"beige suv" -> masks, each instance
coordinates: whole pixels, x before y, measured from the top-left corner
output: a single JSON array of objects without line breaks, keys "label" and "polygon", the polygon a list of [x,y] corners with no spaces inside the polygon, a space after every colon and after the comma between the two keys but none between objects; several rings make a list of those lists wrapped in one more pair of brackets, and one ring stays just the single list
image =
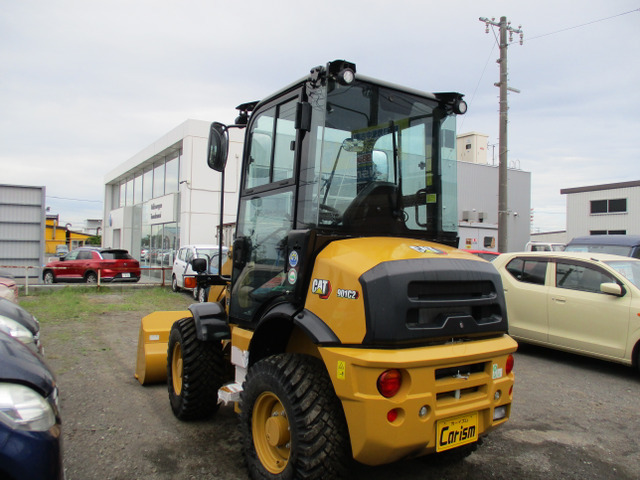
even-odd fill
[{"label": "beige suv", "polygon": [[615,255],[574,252],[520,252],[503,254],[494,260],[493,264],[501,274],[506,299],[510,334],[518,340],[600,358],[637,367],[640,362],[640,260]]}]

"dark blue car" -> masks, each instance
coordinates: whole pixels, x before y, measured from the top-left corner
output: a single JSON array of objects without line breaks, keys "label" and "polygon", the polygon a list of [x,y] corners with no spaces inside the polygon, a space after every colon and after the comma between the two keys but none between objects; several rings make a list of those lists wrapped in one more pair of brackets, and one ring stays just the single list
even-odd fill
[{"label": "dark blue car", "polygon": [[36,318],[20,306],[4,298],[0,298],[0,330],[19,340],[36,352],[43,354],[43,351],[39,335],[40,325]]},{"label": "dark blue car", "polygon": [[0,330],[0,479],[5,480],[64,480],[61,423],[58,406],[58,392],[53,374],[41,357],[22,343]]}]

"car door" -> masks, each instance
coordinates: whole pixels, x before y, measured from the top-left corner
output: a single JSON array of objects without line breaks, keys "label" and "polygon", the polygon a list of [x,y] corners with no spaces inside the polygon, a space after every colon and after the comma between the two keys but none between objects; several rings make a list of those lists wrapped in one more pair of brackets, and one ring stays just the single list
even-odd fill
[{"label": "car door", "polygon": [[56,263],[55,275],[60,281],[67,280],[72,280],[73,278],[77,278],[77,257],[79,253],[78,249],[69,253],[60,259],[60,261]]},{"label": "car door", "polygon": [[600,292],[600,283],[622,283],[611,274],[598,266],[576,260],[556,260],[554,271],[553,284],[550,288],[548,307],[549,313],[549,341],[553,344],[582,353],[610,358],[622,358],[625,353],[628,331],[631,294],[620,297]]},{"label": "car door", "polygon": [[518,338],[535,342],[548,342],[548,332],[547,297],[549,288],[546,283],[549,260],[545,257],[538,257],[532,258],[522,257],[515,257],[504,267],[508,275],[503,275],[503,284],[508,312],[510,334]]},{"label": "car door", "polygon": [[174,260],[173,273],[176,277],[177,285],[182,288],[184,287],[184,274],[186,267],[186,261],[187,253],[191,250],[187,247],[183,247],[179,249],[178,254]]},{"label": "car door", "polygon": [[[74,272],[74,277],[79,278],[83,278],[85,273],[91,268],[93,264],[99,262],[99,255],[95,252],[90,251],[86,250],[81,250],[83,251],[79,251],[76,261],[76,268]],[[94,261],[94,253],[97,260],[98,261]]]}]

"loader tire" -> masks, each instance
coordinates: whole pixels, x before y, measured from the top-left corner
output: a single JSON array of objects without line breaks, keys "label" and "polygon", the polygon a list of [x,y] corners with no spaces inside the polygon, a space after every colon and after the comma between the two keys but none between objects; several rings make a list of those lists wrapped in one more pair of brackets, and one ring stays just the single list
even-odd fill
[{"label": "loader tire", "polygon": [[352,457],[346,422],[340,401],[336,395],[324,365],[319,359],[304,355],[280,354],[262,360],[250,367],[241,397],[241,424],[244,455],[250,477],[254,480],[305,480],[346,478]]},{"label": "loader tire", "polygon": [[223,383],[225,370],[222,346],[219,341],[204,342],[197,339],[195,322],[191,316],[175,322],[170,333],[167,358],[167,379],[170,402],[174,415],[181,420],[191,420],[207,418],[216,413],[218,409],[217,394]]}]

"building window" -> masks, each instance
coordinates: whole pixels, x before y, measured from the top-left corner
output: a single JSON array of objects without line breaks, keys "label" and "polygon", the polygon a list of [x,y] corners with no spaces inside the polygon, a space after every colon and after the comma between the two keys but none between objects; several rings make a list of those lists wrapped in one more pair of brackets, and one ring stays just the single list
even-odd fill
[{"label": "building window", "polygon": [[164,195],[164,162],[154,165],[153,186],[153,199]]},{"label": "building window", "polygon": [[133,192],[133,179],[134,178],[130,179],[126,182],[126,198],[125,205],[128,206],[132,206],[133,204],[134,199]]},{"label": "building window", "polygon": [[591,230],[589,235],[608,235],[606,234],[613,235],[625,235],[627,234],[626,230]]},{"label": "building window", "polygon": [[621,199],[599,200],[593,200],[590,202],[591,206],[591,214],[616,213],[623,213],[627,212],[627,198]]},{"label": "building window", "polygon": [[142,173],[138,173],[134,179],[134,181],[133,204],[136,205],[142,203]]},{"label": "building window", "polygon": [[126,192],[126,182],[122,182],[120,185],[119,190],[119,200],[118,205],[119,207],[123,207],[125,206]]},{"label": "building window", "polygon": [[165,184],[165,194],[174,193],[178,192],[179,180],[179,157],[166,161],[166,165],[165,176],[166,177]]},{"label": "building window", "polygon": [[120,207],[120,185],[118,184],[114,184],[116,185],[112,185],[112,196],[111,209],[116,209]]},{"label": "building window", "polygon": [[153,196],[153,169],[149,168],[144,171],[143,178],[143,188],[142,201],[143,203],[149,201]]},{"label": "building window", "polygon": [[625,198],[623,199],[613,199],[608,201],[608,210],[610,213],[617,212],[626,212],[627,210],[627,199]]}]

